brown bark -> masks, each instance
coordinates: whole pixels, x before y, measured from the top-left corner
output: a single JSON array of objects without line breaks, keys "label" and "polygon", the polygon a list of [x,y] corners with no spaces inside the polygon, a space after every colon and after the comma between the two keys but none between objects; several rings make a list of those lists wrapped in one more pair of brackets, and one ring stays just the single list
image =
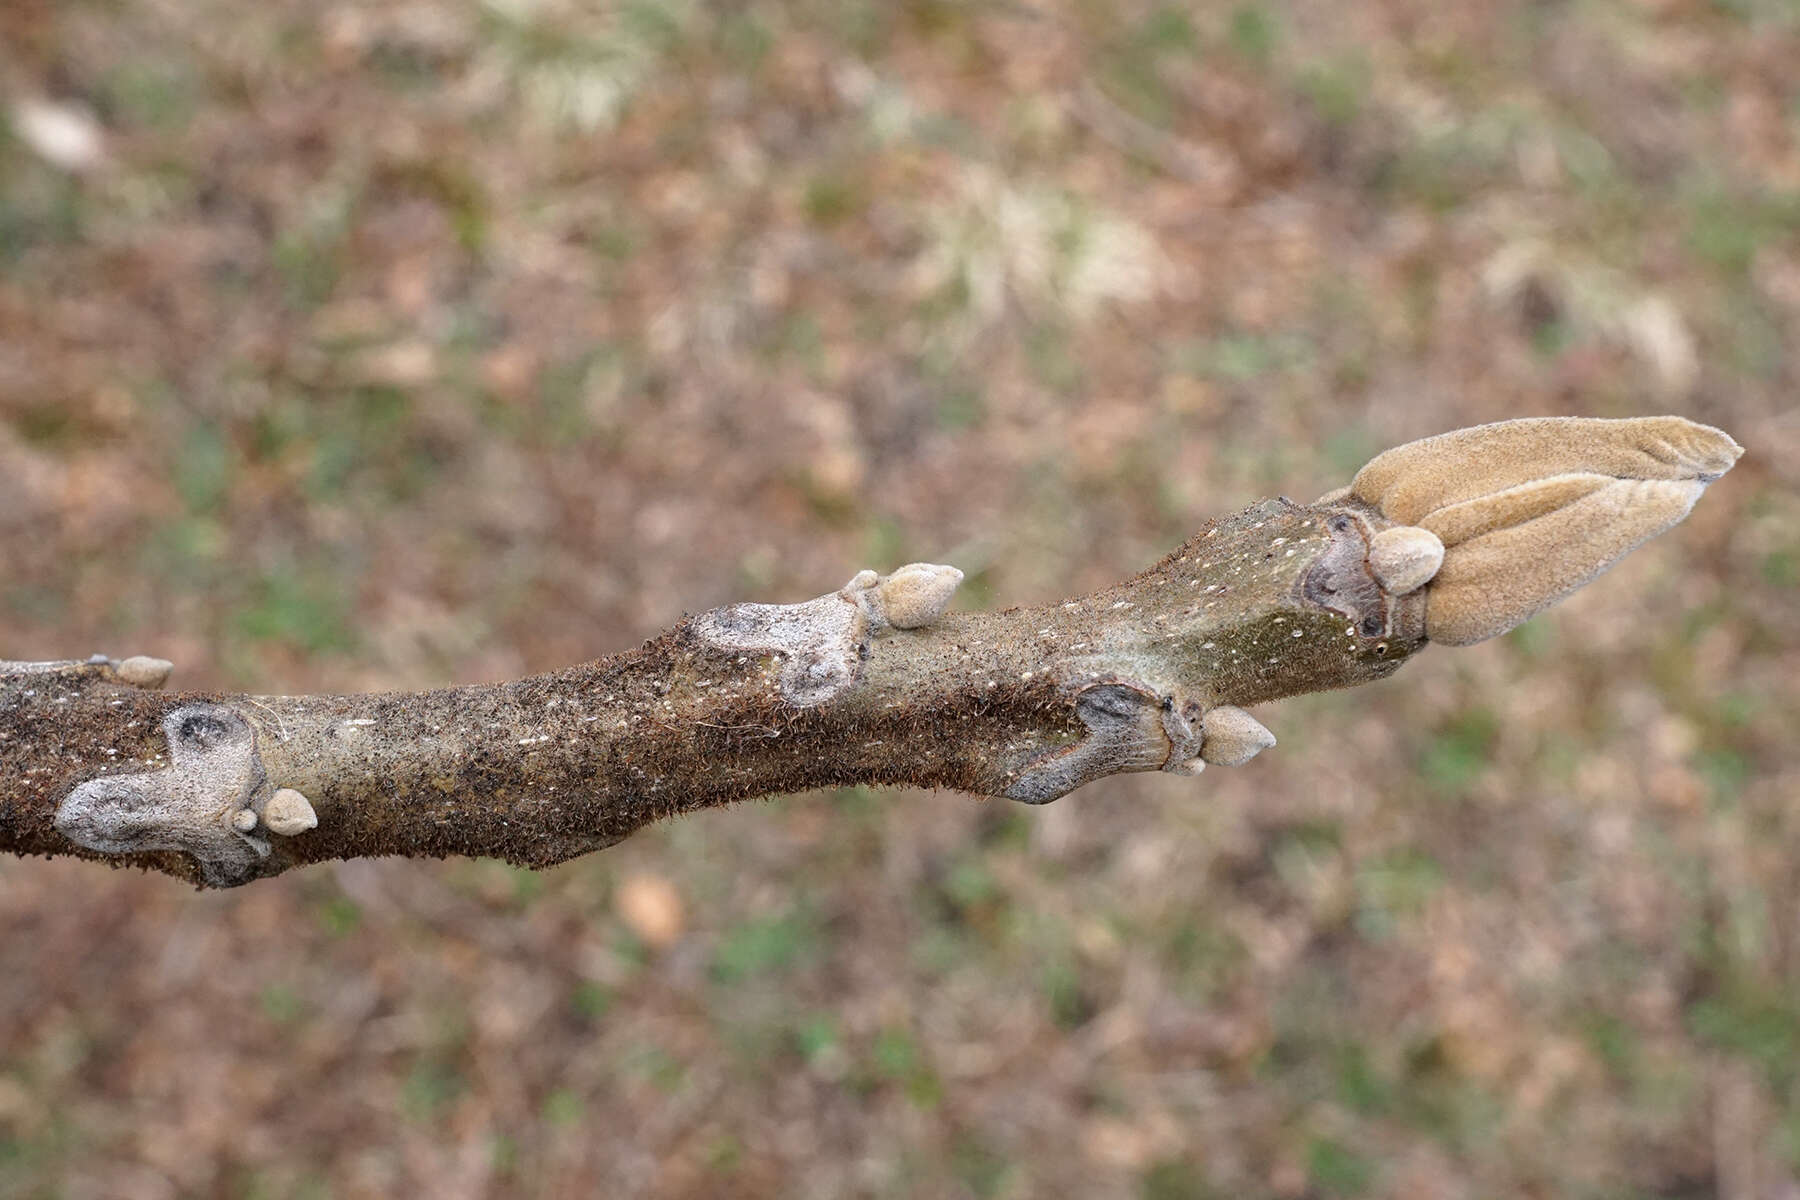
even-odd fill
[{"label": "brown bark", "polygon": [[[1046,607],[941,615],[961,573],[919,563],[883,578],[864,571],[838,591],[800,605],[739,604],[701,614],[625,654],[514,682],[413,693],[293,697],[163,693],[155,660],[0,665],[0,852],[79,855],[164,871],[205,886],[231,886],[320,860],[372,855],[488,855],[544,867],[616,842],[652,820],[741,799],[853,783],[942,787],[1041,804],[1109,773],[1240,763],[1274,741],[1242,706],[1382,678],[1427,643],[1433,621],[1467,641],[1516,624],[1676,519],[1737,452],[1734,444],[1663,473],[1619,459],[1618,440],[1668,439],[1633,422],[1577,422],[1558,433],[1589,437],[1593,484],[1543,491],[1540,466],[1470,473],[1483,491],[1459,490],[1443,455],[1378,471],[1396,450],[1364,470],[1376,483],[1308,506],[1269,500],[1209,526],[1142,575],[1094,594]],[[1665,490],[1593,509],[1593,494],[1616,480],[1640,488],[1647,473],[1657,486],[1690,488],[1684,504]],[[1404,525],[1383,511],[1384,495],[1413,506]],[[1453,604],[1434,596],[1433,577],[1455,581]],[[1590,525],[1569,544],[1571,511]],[[1553,532],[1557,547],[1530,537],[1534,524]],[[1442,492],[1420,507],[1421,480]],[[1519,440],[1516,422],[1488,439]],[[1440,513],[1454,540],[1430,529]]]}]

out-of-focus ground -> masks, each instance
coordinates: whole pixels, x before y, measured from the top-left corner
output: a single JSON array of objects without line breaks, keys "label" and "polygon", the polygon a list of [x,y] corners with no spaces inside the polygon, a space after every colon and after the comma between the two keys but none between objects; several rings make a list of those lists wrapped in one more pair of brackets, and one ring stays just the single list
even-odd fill
[{"label": "out-of-focus ground", "polygon": [[1373,451],[1425,433],[1517,415],[1681,413],[1726,427],[1750,452],[1687,522],[1566,604],[1492,645],[1428,653],[1385,684],[1262,710],[1282,744],[1246,768],[1104,782],[1043,810],[914,792],[810,794],[693,817],[543,875],[485,862],[351,862],[216,895],[72,861],[0,861],[0,1193],[10,1197],[1660,1197],[1800,1196],[1800,13],[1788,0],[1193,5],[810,2],[7,0],[0,27],[0,659],[151,653],[178,661],[180,688],[343,690],[494,680],[602,654],[728,599],[796,600],[917,557],[960,564],[969,605],[1046,601],[1141,568],[1208,515],[1337,486]]}]

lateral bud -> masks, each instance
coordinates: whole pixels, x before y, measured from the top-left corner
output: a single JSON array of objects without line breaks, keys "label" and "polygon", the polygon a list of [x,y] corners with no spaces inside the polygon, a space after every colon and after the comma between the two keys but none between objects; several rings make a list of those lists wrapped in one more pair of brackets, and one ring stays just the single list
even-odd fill
[{"label": "lateral bud", "polygon": [[1246,711],[1235,706],[1221,705],[1207,711],[1202,720],[1201,758],[1216,765],[1237,766],[1248,762],[1263,750],[1274,746],[1277,740],[1270,731]]},{"label": "lateral bud", "polygon": [[121,660],[115,667],[115,673],[121,681],[134,687],[149,690],[159,690],[165,685],[173,669],[173,663],[167,660],[148,656],[134,655]]},{"label": "lateral bud", "polygon": [[309,800],[304,794],[293,788],[280,788],[273,793],[265,804],[262,815],[263,822],[271,832],[284,836],[292,837],[318,827],[318,818]]},{"label": "lateral bud", "polygon": [[1368,565],[1377,582],[1391,595],[1403,595],[1417,590],[1436,576],[1444,561],[1445,547],[1438,535],[1430,530],[1412,526],[1396,526],[1374,533],[1369,542]]},{"label": "lateral bud", "polygon": [[915,562],[903,566],[884,576],[868,568],[859,571],[838,593],[856,603],[874,630],[885,628],[916,629],[932,624],[943,615],[964,576],[962,570],[950,565]]}]

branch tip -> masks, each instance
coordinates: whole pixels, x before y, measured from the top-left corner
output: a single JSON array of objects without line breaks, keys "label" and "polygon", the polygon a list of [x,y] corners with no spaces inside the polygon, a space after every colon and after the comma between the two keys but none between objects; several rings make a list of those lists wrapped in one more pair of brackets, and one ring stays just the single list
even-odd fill
[{"label": "branch tip", "polygon": [[1108,774],[1157,770],[1186,775],[1247,762],[1276,740],[1245,708],[1288,696],[1384,679],[1430,641],[1461,645],[1500,634],[1598,574],[1640,542],[1678,522],[1742,451],[1721,431],[1667,416],[1632,421],[1525,420],[1460,431],[1389,450],[1311,507],[1270,499],[1213,522],[1142,574],[1091,594],[1039,607],[949,614],[963,571],[929,562],[858,572],[838,590],[796,604],[733,603],[700,614],[633,651],[515,682],[398,694],[331,696],[158,695],[173,667],[148,655],[0,665],[0,851],[81,854],[168,872],[208,886],[230,886],[342,856],[482,854],[541,868],[617,842],[645,823],[705,807],[819,786],[910,784],[1045,803]]},{"label": "branch tip", "polygon": [[1399,526],[1379,532],[1371,542],[1369,568],[1391,593],[1427,587],[1426,632],[1430,640],[1449,645],[1469,645],[1506,632],[1604,572],[1633,548],[1682,520],[1707,486],[1732,468],[1743,448],[1721,430],[1673,416],[1624,419],[1531,418],[1473,427],[1412,442],[1380,454],[1358,471],[1348,494]]}]

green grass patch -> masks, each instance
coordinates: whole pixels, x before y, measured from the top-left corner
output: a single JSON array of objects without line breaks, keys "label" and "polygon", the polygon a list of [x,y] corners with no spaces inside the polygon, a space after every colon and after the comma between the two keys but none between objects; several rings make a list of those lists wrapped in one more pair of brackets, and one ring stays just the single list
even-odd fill
[{"label": "green grass patch", "polygon": [[434,1122],[444,1115],[466,1088],[466,1080],[452,1064],[434,1057],[426,1057],[417,1062],[408,1072],[401,1087],[400,1110],[407,1119],[421,1124]]},{"label": "green grass patch", "polygon": [[317,308],[333,295],[343,274],[347,249],[347,213],[337,213],[294,226],[278,236],[270,248],[270,262],[288,306],[303,311]]},{"label": "green grass patch", "polygon": [[1519,653],[1522,658],[1532,662],[1541,662],[1555,654],[1560,645],[1555,622],[1540,616],[1526,621],[1504,635],[1505,644]]},{"label": "green grass patch", "polygon": [[866,206],[866,199],[857,176],[849,172],[827,172],[816,176],[806,184],[803,206],[808,220],[823,229],[838,226],[860,215]]},{"label": "green grass patch", "polygon": [[1174,978],[1178,995],[1191,1004],[1203,1003],[1224,993],[1238,977],[1248,960],[1248,952],[1239,939],[1216,922],[1201,916],[1184,916],[1162,934],[1158,957]]},{"label": "green grass patch", "polygon": [[615,999],[611,990],[596,982],[583,980],[572,989],[569,999],[569,1010],[576,1019],[585,1024],[597,1024],[613,1009]]},{"label": "green grass patch", "polygon": [[1728,746],[1711,746],[1698,751],[1692,760],[1695,770],[1707,784],[1715,805],[1723,807],[1732,807],[1753,775],[1753,766],[1748,756],[1738,749]]},{"label": "green grass patch", "polygon": [[950,1166],[953,1173],[969,1190],[973,1195],[983,1200],[1008,1193],[1015,1173],[1003,1155],[972,1134],[964,1133],[955,1139],[950,1152]]},{"label": "green grass patch", "polygon": [[[1190,55],[1199,51],[1201,38],[1188,11],[1175,5],[1158,6],[1120,36],[1114,36],[1098,57],[1104,92],[1116,102],[1157,126],[1167,126],[1173,114],[1176,99],[1161,74],[1165,58]],[[1115,19],[1109,12],[1108,21]]]},{"label": "green grass patch", "polygon": [[1395,1102],[1393,1083],[1378,1070],[1366,1047],[1359,1044],[1347,1044],[1338,1048],[1335,1056],[1334,1073],[1335,1093],[1339,1101],[1350,1111],[1367,1116],[1379,1115],[1391,1111]]},{"label": "green grass patch", "polygon": [[72,407],[61,401],[27,401],[9,411],[8,422],[13,432],[26,443],[50,450],[72,450],[79,444],[85,432],[80,416]]},{"label": "green grass patch", "polygon": [[1759,1069],[1777,1093],[1786,1095],[1800,1076],[1800,998],[1777,989],[1746,982],[1733,982],[1716,994],[1699,999],[1686,1010],[1687,1025],[1695,1037],[1722,1050],[1744,1058]]},{"label": "green grass patch", "polygon": [[567,1088],[558,1088],[548,1094],[542,1104],[542,1117],[549,1125],[563,1127],[574,1127],[582,1122],[586,1114],[586,1103],[577,1093]]},{"label": "green grass patch", "polygon": [[1235,8],[1230,15],[1227,32],[1229,45],[1235,53],[1259,68],[1266,68],[1273,58],[1280,43],[1281,35],[1278,13],[1267,5],[1260,3],[1244,3]]},{"label": "green grass patch", "polygon": [[316,919],[327,934],[335,938],[347,937],[357,931],[362,922],[362,912],[356,902],[345,896],[337,895],[326,899],[315,908]]},{"label": "green grass patch", "polygon": [[822,933],[811,917],[799,912],[789,912],[778,916],[753,919],[738,926],[725,935],[715,950],[711,965],[711,974],[716,983],[727,987],[759,976],[780,974],[792,969],[818,952]]},{"label": "green grass patch", "polygon": [[622,1072],[629,1077],[644,1080],[665,1094],[671,1095],[679,1091],[686,1081],[688,1067],[684,1062],[659,1045],[644,1044],[635,1047],[627,1053],[621,1065]]},{"label": "green grass patch", "polygon": [[836,1021],[829,1012],[815,1012],[804,1017],[792,1031],[792,1038],[795,1049],[806,1062],[815,1063],[836,1050],[841,1045],[841,1036]]},{"label": "green grass patch", "polygon": [[1024,341],[1027,360],[1034,379],[1047,389],[1064,396],[1076,396],[1084,391],[1085,371],[1078,357],[1069,330],[1060,326],[1038,323],[1026,330]]},{"label": "green grass patch", "polygon": [[1687,203],[1688,215],[1686,241],[1691,252],[1724,275],[1746,276],[1758,251],[1766,245],[1788,245],[1800,237],[1800,192],[1765,191],[1742,194],[1710,181],[1691,186]]},{"label": "green grass patch", "polygon": [[1376,1177],[1375,1165],[1369,1158],[1330,1138],[1315,1137],[1308,1144],[1306,1154],[1308,1174],[1313,1183],[1327,1194],[1337,1196],[1351,1196],[1363,1193]]},{"label": "green grass patch", "polygon": [[1436,732],[1424,748],[1417,768],[1428,784],[1435,789],[1456,793],[1466,790],[1488,766],[1499,731],[1498,718],[1484,707],[1473,707],[1458,714]]},{"label": "green grass patch", "polygon": [[1224,383],[1247,384],[1259,382],[1273,375],[1304,371],[1313,360],[1310,344],[1303,336],[1291,333],[1262,334],[1243,332],[1229,332],[1210,338],[1185,342],[1175,347],[1171,355],[1170,367],[1183,373]]},{"label": "green grass patch", "polygon": [[1210,1185],[1200,1164],[1187,1158],[1176,1158],[1157,1162],[1143,1171],[1138,1180],[1138,1200],[1210,1200],[1220,1194]]},{"label": "green grass patch", "polygon": [[1640,1039],[1629,1023],[1612,1014],[1600,1013],[1588,1020],[1583,1029],[1583,1040],[1598,1059],[1612,1072],[1621,1078],[1632,1077],[1641,1055]]},{"label": "green grass patch", "polygon": [[237,614],[237,631],[249,641],[283,643],[313,656],[353,651],[359,643],[350,614],[349,581],[337,570],[321,563],[305,567],[285,566],[266,573],[253,584],[250,600]]},{"label": "green grass patch", "polygon": [[78,178],[50,170],[6,138],[8,125],[0,120],[0,264],[11,264],[36,247],[77,244],[87,237],[92,205],[91,199]]},{"label": "green grass patch", "polygon": [[1077,964],[1069,958],[1059,957],[1047,963],[1041,970],[1040,985],[1052,1021],[1062,1030],[1079,1029],[1095,1016],[1099,1007]]},{"label": "green grass patch", "polygon": [[292,1026],[304,1015],[305,1005],[302,996],[292,987],[281,983],[271,983],[264,986],[259,996],[259,1004],[265,1016],[273,1023],[279,1026]]},{"label": "green grass patch", "polygon": [[1407,848],[1385,855],[1359,867],[1355,875],[1357,902],[1355,925],[1363,936],[1378,940],[1390,936],[1400,925],[1422,913],[1430,898],[1442,884],[1443,872],[1437,862],[1419,849]]},{"label": "green grass patch", "polygon": [[188,511],[195,514],[214,513],[221,508],[231,489],[234,471],[232,447],[226,430],[216,423],[203,423],[188,428],[172,466],[174,485]]},{"label": "green grass patch", "polygon": [[871,1043],[863,1065],[871,1082],[883,1083],[900,1087],[909,1100],[919,1109],[933,1109],[941,1102],[943,1090],[942,1084],[916,1040],[907,1031],[890,1027],[879,1032]]},{"label": "green grass patch", "polygon": [[1372,72],[1367,62],[1359,57],[1343,57],[1313,63],[1299,71],[1294,85],[1310,106],[1317,119],[1332,129],[1342,130],[1356,122],[1368,104],[1372,85]]}]

